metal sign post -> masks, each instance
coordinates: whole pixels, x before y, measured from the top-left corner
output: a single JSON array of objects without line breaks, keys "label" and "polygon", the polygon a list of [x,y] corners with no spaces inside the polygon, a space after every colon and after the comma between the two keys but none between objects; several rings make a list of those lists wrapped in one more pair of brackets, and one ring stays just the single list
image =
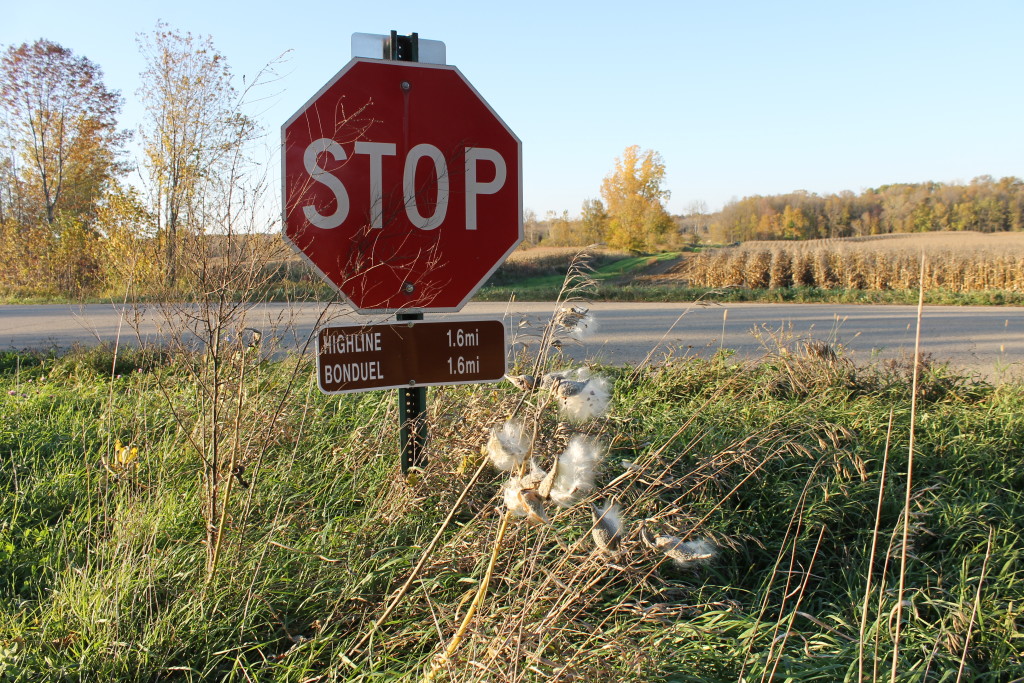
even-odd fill
[{"label": "metal sign post", "polygon": [[[428,435],[426,415],[427,409],[427,386],[419,386],[411,388],[399,388],[398,399],[400,434],[400,462],[403,473],[408,474],[411,468],[423,468],[427,463],[425,448]],[[398,321],[412,321],[423,320],[423,313],[400,313],[396,316]]]},{"label": "metal sign post", "polygon": [[[426,414],[427,410],[427,386],[418,386],[413,388],[399,388],[398,399],[400,434],[400,463],[403,474],[408,475],[412,467],[423,469],[427,465],[426,444],[428,435]],[[408,36],[400,36],[393,29],[390,33],[390,39],[385,45],[385,60],[419,62],[419,37],[415,32]],[[399,321],[412,321],[423,320],[423,313],[398,313],[395,318]]]}]

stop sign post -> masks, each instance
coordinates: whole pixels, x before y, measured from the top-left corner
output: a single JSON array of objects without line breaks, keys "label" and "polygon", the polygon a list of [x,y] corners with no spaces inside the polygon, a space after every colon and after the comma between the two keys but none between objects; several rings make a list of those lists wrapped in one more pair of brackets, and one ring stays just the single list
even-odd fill
[{"label": "stop sign post", "polygon": [[[522,144],[455,66],[418,63],[418,35],[398,36],[395,31],[383,44],[383,60],[355,57],[282,126],[283,237],[359,314],[396,313],[399,321],[422,320],[424,311],[458,311],[522,241]],[[403,471],[427,463],[423,452],[426,436],[426,386],[399,390],[399,417],[401,425],[401,462]]]}]

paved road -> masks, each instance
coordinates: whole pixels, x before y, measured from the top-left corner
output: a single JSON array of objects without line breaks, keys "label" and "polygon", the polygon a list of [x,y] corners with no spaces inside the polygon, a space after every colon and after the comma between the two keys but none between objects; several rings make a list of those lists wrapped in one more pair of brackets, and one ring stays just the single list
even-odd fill
[{"label": "paved road", "polygon": [[[754,357],[764,352],[764,345],[750,333],[754,329],[789,340],[810,337],[842,343],[854,359],[861,362],[913,352],[916,308],[911,306],[874,306],[791,304],[733,304],[723,305],[600,303],[592,305],[598,331],[581,344],[566,344],[564,352],[577,359],[585,357],[616,364],[641,362],[656,345],[655,360],[663,358],[665,353],[709,355],[722,346],[736,350],[740,357]],[[0,306],[0,348],[65,348],[74,343],[85,344],[121,339],[156,341],[182,323],[180,318],[169,317],[161,306],[137,308],[106,305]],[[925,307],[922,329],[923,351],[958,367],[993,379],[1024,374],[1024,308],[1000,307]],[[285,347],[301,347],[325,310],[322,305],[259,304],[247,310],[246,325],[275,332]],[[512,340],[517,347],[534,342],[553,305],[523,302],[514,304],[472,303],[455,317],[508,317]],[[327,309],[324,318],[336,324],[386,321],[386,317],[359,317],[337,305]],[[447,317],[428,315],[428,319]]]}]

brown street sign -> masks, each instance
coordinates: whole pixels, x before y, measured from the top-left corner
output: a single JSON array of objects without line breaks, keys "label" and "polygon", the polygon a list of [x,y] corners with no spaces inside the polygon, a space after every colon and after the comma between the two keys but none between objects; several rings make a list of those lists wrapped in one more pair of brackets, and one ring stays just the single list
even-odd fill
[{"label": "brown street sign", "polygon": [[445,322],[408,321],[386,324],[324,327],[317,332],[318,383],[322,392],[330,394],[393,388],[490,382],[499,381],[505,374],[506,344],[504,323],[498,319],[471,321]]}]

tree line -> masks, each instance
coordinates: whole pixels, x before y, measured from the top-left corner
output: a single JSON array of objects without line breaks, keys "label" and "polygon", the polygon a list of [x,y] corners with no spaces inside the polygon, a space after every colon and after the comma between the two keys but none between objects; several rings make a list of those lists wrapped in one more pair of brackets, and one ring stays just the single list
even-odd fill
[{"label": "tree line", "polygon": [[[209,37],[199,37],[158,23],[154,31],[136,39],[144,67],[137,96],[144,109],[144,121],[134,130],[120,129],[118,120],[125,98],[104,84],[102,68],[65,47],[45,39],[6,48],[0,57],[0,264],[0,287],[12,295],[114,293],[133,288],[146,294],[191,285],[209,264],[188,261],[188,244],[204,234],[235,232],[254,199],[249,144],[259,136],[258,126],[242,112],[247,91],[236,92],[232,71]],[[138,139],[141,161],[130,164],[127,145]]]},{"label": "tree line", "polygon": [[784,195],[748,197],[728,204],[720,211],[704,219],[709,239],[721,243],[769,239],[812,239],[935,231],[973,231],[986,232],[1024,230],[1024,181],[1015,177],[996,178],[981,176],[966,184],[930,182],[886,185],[865,190],[859,194],[848,191],[822,196],[801,191]]},{"label": "tree line", "polygon": [[728,244],[759,240],[805,240],[936,231],[973,231],[986,233],[1024,230],[1024,180],[1014,177],[979,176],[968,183],[945,183],[933,182],[890,184],[868,189],[856,194],[851,191],[822,195],[801,191],[778,195],[748,197],[730,202],[719,211],[709,212],[703,202],[694,202],[686,213],[668,216],[669,226],[661,218],[655,231],[637,221],[630,232],[616,234],[602,200],[590,199],[584,202],[580,217],[551,213],[542,220],[531,214],[527,214],[527,238],[537,244],[580,246],[602,241],[612,246],[644,250],[660,247],[675,248],[696,243]]},{"label": "tree line", "polygon": [[[197,37],[159,22],[154,31],[136,38],[143,65],[137,99],[143,106],[144,120],[133,130],[118,126],[125,97],[104,85],[101,66],[46,38],[6,48],[0,58],[0,292],[8,297],[43,295],[167,296],[202,289],[200,281],[209,279],[214,265],[232,262],[232,251],[270,250],[268,239],[226,240],[220,236],[272,232],[271,211],[258,211],[257,203],[268,198],[264,172],[247,153],[247,145],[262,134],[255,122],[244,113],[248,91],[238,92],[228,63],[209,37]],[[544,227],[544,237],[550,244],[587,244],[602,242],[624,249],[651,250],[673,245],[679,232],[664,205],[671,194],[665,186],[665,165],[660,153],[631,145],[620,156],[601,186],[601,198],[586,201],[580,219],[557,216]],[[539,221],[527,215],[527,235],[537,243]],[[134,140],[140,153],[137,164],[129,162],[128,145]]]}]

